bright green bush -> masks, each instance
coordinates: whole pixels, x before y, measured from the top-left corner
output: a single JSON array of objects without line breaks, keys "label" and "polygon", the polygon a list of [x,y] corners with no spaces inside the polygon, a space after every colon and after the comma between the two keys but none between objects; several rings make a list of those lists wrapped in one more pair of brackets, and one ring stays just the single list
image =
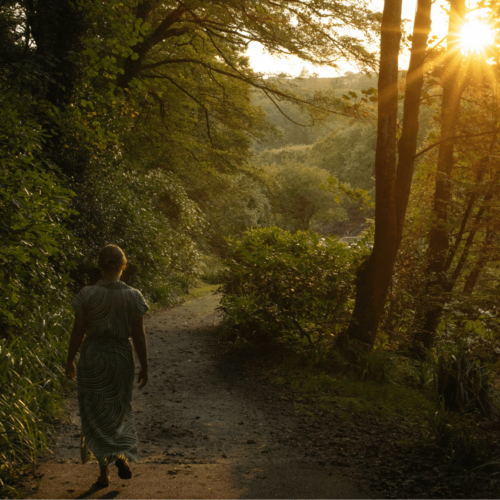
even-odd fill
[{"label": "bright green bush", "polygon": [[274,227],[251,230],[244,234],[241,240],[229,240],[227,255],[223,263],[228,267],[223,276],[221,309],[224,314],[223,331],[227,338],[245,342],[282,337],[287,340],[313,346],[330,340],[344,327],[350,316],[353,304],[354,286],[354,272],[360,260],[366,251],[366,241],[361,241],[349,247],[333,238],[321,238],[313,231],[299,231],[295,234]]},{"label": "bright green bush", "polygon": [[70,254],[74,256],[76,243],[66,226],[73,212],[69,205],[74,194],[59,180],[57,167],[42,157],[41,151],[48,134],[30,116],[30,104],[10,92],[0,97],[0,312],[0,337],[8,335],[10,327],[16,326],[26,329],[32,319],[32,311],[48,301],[49,297],[63,293],[69,281],[68,272],[73,264]]},{"label": "bright green bush", "polygon": [[172,175],[160,170],[154,170],[145,174],[122,170],[104,162],[97,163],[88,169],[86,179],[78,188],[78,197],[75,205],[80,215],[74,224],[74,233],[82,240],[83,255],[77,280],[83,279],[89,269],[96,266],[99,249],[110,242],[123,248],[129,262],[122,279],[127,283],[141,290],[148,300],[165,305],[172,305],[193,286],[199,274],[198,264],[201,254],[195,238],[202,230],[205,224],[197,205],[189,198],[179,181]]}]

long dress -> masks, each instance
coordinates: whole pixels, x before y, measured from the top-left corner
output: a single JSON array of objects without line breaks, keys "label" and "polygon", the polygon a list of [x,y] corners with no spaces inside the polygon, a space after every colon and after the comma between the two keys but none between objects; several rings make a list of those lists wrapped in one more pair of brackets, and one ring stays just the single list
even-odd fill
[{"label": "long dress", "polygon": [[133,462],[137,461],[137,450],[138,440],[131,403],[134,374],[134,362],[131,338],[131,329],[133,324],[146,313],[148,307],[141,293],[122,282],[101,280],[93,286],[84,287],[75,298],[72,303],[75,312],[82,312],[87,320],[86,335],[82,345],[77,371],[78,400],[82,425],[81,456],[83,464],[95,456],[102,468],[118,458],[122,458]]}]

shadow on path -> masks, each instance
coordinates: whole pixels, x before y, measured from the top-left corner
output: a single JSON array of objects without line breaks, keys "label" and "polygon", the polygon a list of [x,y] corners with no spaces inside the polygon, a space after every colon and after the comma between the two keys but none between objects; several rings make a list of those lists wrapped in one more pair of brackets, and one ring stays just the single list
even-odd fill
[{"label": "shadow on path", "polygon": [[86,491],[75,498],[80,499],[94,498],[105,499],[113,499],[117,497],[120,493],[118,490],[108,491],[101,496],[97,496],[95,495],[98,491],[107,489],[105,487],[99,486],[96,482]]}]

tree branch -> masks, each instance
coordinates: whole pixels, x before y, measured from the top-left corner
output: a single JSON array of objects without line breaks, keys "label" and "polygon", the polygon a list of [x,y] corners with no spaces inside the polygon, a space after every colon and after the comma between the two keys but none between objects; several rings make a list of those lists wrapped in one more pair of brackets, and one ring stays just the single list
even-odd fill
[{"label": "tree branch", "polygon": [[173,85],[199,105],[204,111],[206,122],[207,130],[207,134],[211,144],[214,148],[214,144],[212,139],[210,126],[208,110],[197,98],[192,95],[178,84],[171,78],[165,75],[164,74],[164,78],[171,82]]},{"label": "tree branch", "polygon": [[[265,93],[271,93],[274,95],[293,102],[303,104],[307,106],[341,116],[348,116],[347,114],[327,108],[322,107],[305,100],[270,87],[263,84],[259,84],[243,74],[236,74],[214,67],[207,63],[196,59],[180,59],[178,60],[166,60],[162,62],[163,64],[188,63],[198,64],[210,70],[228,77],[240,80]],[[143,74],[143,78],[167,78],[165,75]]]},{"label": "tree branch", "polygon": [[139,53],[145,53],[157,44],[169,37],[174,36],[179,36],[189,30],[186,28],[181,28],[170,31],[170,27],[177,22],[178,22],[187,9],[186,7],[181,7],[175,9],[163,19],[163,20],[154,32],[142,42],[138,43],[134,48],[135,51]]},{"label": "tree branch", "polygon": [[427,152],[438,145],[451,140],[458,139],[473,137],[478,137],[480,136],[496,134],[498,132],[496,131],[492,131],[490,132],[486,132],[474,134],[470,134],[454,136],[437,142],[425,148],[415,155],[414,158],[415,159],[420,156]]}]

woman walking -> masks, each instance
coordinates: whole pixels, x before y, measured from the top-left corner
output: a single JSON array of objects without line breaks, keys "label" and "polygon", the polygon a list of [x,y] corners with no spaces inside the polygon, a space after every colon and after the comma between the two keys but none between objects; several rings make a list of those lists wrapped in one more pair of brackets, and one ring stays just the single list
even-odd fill
[{"label": "woman walking", "polygon": [[[110,481],[109,464],[115,461],[120,479],[130,479],[132,475],[128,462],[136,462],[138,440],[131,403],[134,369],[134,362],[131,338],[141,366],[138,379],[140,389],[148,383],[147,343],[142,319],[148,308],[141,293],[120,281],[121,275],[127,264],[127,260],[122,250],[116,245],[106,245],[99,253],[98,263],[103,278],[94,285],[84,287],[72,302],[76,314],[69,345],[66,369],[66,375],[73,381],[77,374],[78,399],[82,425],[82,437],[81,456],[83,464],[94,456],[99,462],[100,474],[96,482],[101,486],[108,486]],[[74,359],[81,345],[82,347],[77,370]]]}]

